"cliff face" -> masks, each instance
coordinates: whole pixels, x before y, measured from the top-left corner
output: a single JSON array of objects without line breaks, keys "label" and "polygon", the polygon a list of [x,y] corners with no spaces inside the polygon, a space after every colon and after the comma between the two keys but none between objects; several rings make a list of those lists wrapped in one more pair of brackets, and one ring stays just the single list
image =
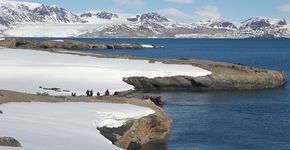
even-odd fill
[{"label": "cliff face", "polygon": [[160,60],[164,63],[175,64],[189,64],[211,71],[212,73],[211,75],[199,77],[180,76],[157,78],[152,79],[143,77],[133,77],[125,78],[124,82],[134,86],[136,90],[252,90],[267,89],[279,87],[284,85],[287,81],[287,77],[286,73],[270,70],[258,69],[236,64],[224,63],[207,61],[189,60]]},{"label": "cliff face", "polygon": [[98,128],[98,129],[101,133],[104,136],[108,139],[115,145],[122,148],[130,150],[141,148],[141,146],[150,142],[154,142],[160,140],[165,140],[170,130],[171,120],[167,117],[164,115],[153,114],[142,118],[141,119],[133,120],[126,122],[122,127],[116,128],[106,128],[108,127]]}]

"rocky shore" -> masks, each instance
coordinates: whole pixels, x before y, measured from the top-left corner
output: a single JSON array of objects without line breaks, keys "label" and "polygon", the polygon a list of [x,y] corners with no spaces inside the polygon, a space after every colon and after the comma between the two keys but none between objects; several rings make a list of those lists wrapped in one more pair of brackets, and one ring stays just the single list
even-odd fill
[{"label": "rocky shore", "polygon": [[[171,124],[171,120],[166,115],[163,110],[154,104],[150,101],[143,101],[139,99],[123,97],[112,96],[98,97],[86,97],[82,96],[78,97],[64,96],[44,96],[14,92],[10,91],[0,90],[0,105],[5,103],[16,102],[49,102],[53,103],[64,102],[87,102],[106,103],[129,104],[138,106],[147,107],[152,109],[156,112],[154,114],[138,119],[128,121],[122,126],[117,128],[113,128],[103,127],[98,129],[104,137],[108,139],[114,144],[119,147],[126,149],[132,149],[139,148],[143,145],[152,142],[166,139],[169,133]],[[3,137],[3,140],[0,138],[3,142],[0,142],[0,146],[14,146],[8,143],[13,140],[5,140]]]},{"label": "rocky shore", "polygon": [[[114,44],[110,45],[102,44],[85,43],[74,41],[42,41],[9,39],[0,41],[0,46],[11,48],[31,49],[50,52],[83,56],[88,56],[100,58],[113,58],[139,60],[148,60],[149,63],[161,62],[167,64],[189,64],[213,72],[210,75],[198,77],[184,76],[162,77],[152,78],[140,77],[140,76],[124,78],[123,81],[135,87],[135,90],[147,90],[151,91],[158,90],[235,90],[258,90],[275,88],[283,86],[287,83],[287,74],[283,72],[271,70],[254,68],[240,64],[236,64],[198,60],[194,60],[185,58],[175,59],[154,59],[126,56],[121,56],[101,54],[83,53],[79,51],[72,51],[70,50],[93,49],[103,49],[122,48],[126,49],[135,48],[133,49],[140,48],[141,44],[133,45]],[[125,149],[135,149],[150,142],[167,139],[166,138],[170,130],[171,121],[166,115],[161,108],[155,106],[152,102],[136,99],[124,97],[94,97],[90,98],[84,97],[77,97],[61,96],[57,97],[51,96],[43,96],[0,90],[0,104],[11,102],[30,102],[34,101],[49,102],[95,102],[118,103],[126,103],[150,108],[155,110],[155,114],[144,117],[140,119],[127,121],[123,126],[117,128],[98,128],[102,135],[108,139],[114,144]]]},{"label": "rocky shore", "polygon": [[287,74],[284,72],[277,71],[265,69],[261,69],[249,67],[241,64],[235,64],[219,62],[205,61],[201,60],[183,59],[170,60],[166,59],[152,59],[151,62],[158,61],[168,64],[190,64],[207,70],[212,72],[212,74],[207,76],[198,77],[180,76],[159,78],[155,78],[151,79],[142,77],[132,77],[124,79],[124,83],[125,82],[134,86],[136,90],[258,90],[275,88],[283,86],[287,83]]},{"label": "rocky shore", "polygon": [[[88,50],[109,49],[142,49],[147,48],[145,44],[145,46],[139,43],[134,44],[118,43],[113,44],[93,43],[88,43],[70,40],[63,40],[65,41],[59,40],[29,40],[8,38],[4,40],[0,40],[0,46],[12,48],[31,49],[52,50],[61,50],[59,49],[68,50]],[[159,46],[152,46],[152,48],[159,48]]]},{"label": "rocky shore", "polygon": [[150,78],[142,77],[132,77],[126,78],[122,81],[134,86],[136,90],[255,90],[268,89],[280,87],[287,83],[287,74],[283,72],[265,69],[254,68],[240,64],[233,64],[229,63],[200,60],[195,60],[186,58],[174,59],[158,59],[127,56],[121,56],[106,54],[83,53],[79,51],[72,51],[70,50],[93,49],[110,49],[111,47],[123,49],[137,48],[141,49],[143,44],[110,44],[112,45],[102,44],[86,43],[75,41],[49,41],[27,40],[8,39],[0,41],[0,46],[11,48],[19,48],[39,50],[43,50],[58,53],[85,56],[90,56],[100,58],[118,58],[138,60],[147,60],[151,63],[160,62],[167,64],[189,64],[212,72],[212,74],[207,76],[199,77],[182,76]]}]

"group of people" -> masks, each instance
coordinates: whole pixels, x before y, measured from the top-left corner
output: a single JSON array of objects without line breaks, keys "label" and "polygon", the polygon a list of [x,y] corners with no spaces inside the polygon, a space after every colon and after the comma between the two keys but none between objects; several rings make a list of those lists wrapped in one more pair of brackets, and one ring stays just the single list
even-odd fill
[{"label": "group of people", "polygon": [[[86,93],[87,97],[92,97],[94,95],[93,90],[87,90]],[[109,90],[107,89],[104,94],[104,96],[110,96],[111,95]],[[97,92],[96,96],[97,94],[97,96],[101,96],[100,92]],[[116,92],[115,91],[114,96],[118,95],[118,92]]]},{"label": "group of people", "polygon": [[148,100],[149,99],[154,103],[159,106],[161,106],[165,103],[162,102],[162,97],[160,96],[143,96],[142,99]]},{"label": "group of people", "polygon": [[87,97],[92,97],[93,95],[93,90],[87,90],[86,93]]},{"label": "group of people", "polygon": [[[92,97],[94,94],[93,90],[89,90],[89,88],[86,92],[86,96],[88,97]],[[107,89],[104,94],[104,96],[111,96],[110,91]],[[75,97],[78,95],[75,93],[71,93],[71,96]],[[119,93],[116,91],[113,95],[113,96],[117,96]],[[100,92],[97,92],[96,94],[97,96],[101,96]]]}]

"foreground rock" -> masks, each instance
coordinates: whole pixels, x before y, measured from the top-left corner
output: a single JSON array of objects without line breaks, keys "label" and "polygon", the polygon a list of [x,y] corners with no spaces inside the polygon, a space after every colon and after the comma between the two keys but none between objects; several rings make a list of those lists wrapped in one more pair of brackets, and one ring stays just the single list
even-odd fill
[{"label": "foreground rock", "polygon": [[103,135],[108,139],[114,144],[120,147],[125,149],[132,150],[140,148],[145,144],[151,142],[161,141],[165,139],[169,133],[170,129],[171,122],[169,118],[164,115],[161,115],[157,113],[156,114],[150,115],[137,120],[132,120],[125,123],[122,127],[116,128],[110,128],[104,127],[99,129],[102,135]]},{"label": "foreground rock", "polygon": [[178,59],[176,60],[151,60],[151,62],[158,61],[169,64],[190,64],[207,70],[212,72],[212,74],[207,76],[198,77],[182,76],[155,78],[152,79],[143,77],[131,77],[124,79],[124,83],[125,82],[134,86],[138,90],[253,90],[268,89],[280,87],[287,83],[287,74],[283,72],[276,71],[263,69],[259,69],[237,64],[223,63],[219,62],[203,61],[199,60],[183,59]]},{"label": "foreground rock", "polygon": [[[107,49],[143,49],[144,47],[140,44],[129,44],[121,43],[111,44],[91,43],[87,43],[76,41],[63,41],[43,40],[31,40],[11,39],[6,39],[0,41],[0,46],[12,48],[31,49],[53,50],[58,50],[62,49],[71,50],[88,50]],[[153,46],[153,48],[158,48],[158,46]]]},{"label": "foreground rock", "polygon": [[163,110],[154,104],[150,101],[142,101],[138,99],[122,97],[111,96],[103,97],[88,97],[80,96],[82,97],[59,96],[47,96],[39,95],[27,94],[16,92],[0,90],[1,97],[0,98],[0,105],[4,103],[15,102],[69,102],[90,102],[113,103],[125,103],[145,107],[152,108],[155,112],[154,114],[135,120],[131,120],[127,122],[122,126],[118,128],[108,128],[104,127],[99,129],[102,135],[108,139],[114,144],[119,147],[126,149],[132,149],[139,148],[148,143],[162,140],[161,141],[165,140],[167,136],[170,131],[171,124],[171,120],[167,117]]},{"label": "foreground rock", "polygon": [[16,147],[21,147],[20,141],[19,143],[16,139],[15,139],[11,137],[0,137],[0,146]]}]

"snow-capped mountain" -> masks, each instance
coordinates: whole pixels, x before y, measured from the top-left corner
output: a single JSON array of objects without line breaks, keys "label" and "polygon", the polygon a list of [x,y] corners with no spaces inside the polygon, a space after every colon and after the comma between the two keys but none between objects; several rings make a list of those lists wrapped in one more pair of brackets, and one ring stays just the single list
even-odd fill
[{"label": "snow-capped mountain", "polygon": [[220,20],[210,19],[212,20],[202,21],[201,21],[197,23],[192,24],[195,25],[199,27],[209,28],[213,28],[224,29],[234,30],[238,29],[236,25],[233,23],[229,21],[221,20]]},{"label": "snow-capped mountain", "polygon": [[113,13],[105,11],[100,11],[102,12],[87,12],[80,15],[80,17],[84,18],[85,19],[91,18],[106,19],[111,20],[113,18],[119,18],[118,14]]},{"label": "snow-capped mountain", "polygon": [[276,27],[285,26],[287,25],[287,23],[285,19],[280,20],[282,19],[276,19],[264,17],[255,17],[253,18],[248,19],[244,21],[243,21],[241,26],[240,27],[241,30],[259,30],[263,28],[268,28],[272,26],[273,27],[278,26]]},{"label": "snow-capped mountain", "polygon": [[160,23],[169,22],[170,20],[164,16],[159,15],[158,13],[153,12],[149,13],[133,16],[135,17],[127,18],[128,21],[137,22],[149,22]]},{"label": "snow-capped mountain", "polygon": [[66,37],[71,36],[94,37],[198,37],[215,38],[220,37],[235,38],[258,37],[276,38],[277,37],[290,37],[290,27],[285,19],[276,19],[264,17],[254,17],[241,22],[240,26],[230,21],[219,19],[187,23],[180,23],[154,12],[139,14],[134,14],[116,13],[105,11],[89,11],[78,15],[60,7],[28,2],[22,2],[11,0],[0,0],[0,36],[14,36],[25,37],[29,36],[34,37]]},{"label": "snow-capped mountain", "polygon": [[74,14],[63,8],[55,6],[56,5],[50,6],[42,4],[33,3],[25,2],[21,2],[10,0],[0,0],[0,24],[4,26],[9,27],[21,24],[46,23],[82,23],[86,22],[79,17],[79,16]]},{"label": "snow-capped mountain", "polygon": [[90,33],[84,35],[82,36],[91,37],[164,37],[168,36],[169,31],[172,27],[173,22],[169,19],[157,13],[151,12],[152,13],[138,14],[132,17],[126,17],[128,18],[121,17],[119,21],[115,24],[109,25],[105,27],[101,30]]}]

